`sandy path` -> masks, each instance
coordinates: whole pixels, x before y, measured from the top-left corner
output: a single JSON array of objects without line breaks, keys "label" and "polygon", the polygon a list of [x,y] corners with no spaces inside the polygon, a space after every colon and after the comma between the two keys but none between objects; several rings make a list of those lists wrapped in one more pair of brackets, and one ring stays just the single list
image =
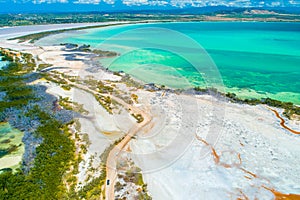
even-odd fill
[{"label": "sandy path", "polygon": [[[144,120],[140,123],[135,126],[131,129],[129,131],[122,141],[111,150],[108,156],[106,164],[106,173],[107,175],[106,180],[110,181],[109,187],[106,185],[104,186],[105,190],[105,195],[107,199],[114,199],[114,188],[115,182],[117,175],[116,166],[117,162],[116,162],[120,152],[123,150],[130,141],[139,131],[141,129],[150,123],[152,119],[152,117],[145,111],[129,104],[128,104],[121,99],[117,97],[110,95],[105,95],[108,96],[113,100],[120,104],[125,108],[131,112],[135,114],[139,114],[143,116]],[[67,79],[64,79],[69,83],[67,84],[72,85],[78,88],[89,92],[96,95],[99,95],[99,93],[95,91],[92,90],[86,86],[75,83],[72,82]],[[61,78],[63,78],[62,75]]]},{"label": "sandy path", "polygon": [[133,137],[144,127],[149,124],[152,120],[152,117],[146,112],[140,109],[125,103],[122,99],[111,97],[118,101],[117,102],[121,104],[129,110],[129,109],[134,112],[133,113],[142,115],[144,119],[143,122],[138,124],[131,129],[121,142],[112,149],[109,154],[107,159],[106,166],[106,181],[110,181],[109,185],[105,184],[104,189],[105,187],[105,198],[109,200],[111,199],[115,199],[114,188],[117,176],[117,161],[120,154]]}]

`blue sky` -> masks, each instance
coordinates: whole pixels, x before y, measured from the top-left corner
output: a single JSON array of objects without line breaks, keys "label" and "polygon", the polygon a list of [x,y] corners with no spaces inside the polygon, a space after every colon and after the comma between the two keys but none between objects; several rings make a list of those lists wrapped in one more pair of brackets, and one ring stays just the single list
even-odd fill
[{"label": "blue sky", "polygon": [[255,6],[256,7],[261,7],[265,6],[269,7],[300,6],[300,0],[0,0],[0,4],[1,8],[0,12],[5,13],[9,12],[13,13],[24,12],[52,12],[95,11],[106,11],[127,10],[156,9],[168,9],[194,7],[217,6],[247,7]]}]

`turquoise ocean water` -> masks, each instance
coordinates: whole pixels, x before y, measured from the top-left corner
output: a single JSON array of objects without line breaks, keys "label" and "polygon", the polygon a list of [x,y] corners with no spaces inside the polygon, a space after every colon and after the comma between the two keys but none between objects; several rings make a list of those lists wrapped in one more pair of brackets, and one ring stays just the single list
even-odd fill
[{"label": "turquoise ocean water", "polygon": [[[89,44],[96,48],[118,51],[122,55],[116,59],[104,59],[100,61],[104,66],[117,71],[125,71],[146,82],[154,82],[172,87],[183,88],[191,86],[207,86],[207,82],[203,77],[207,72],[204,66],[210,66],[213,62],[221,76],[226,91],[235,93],[242,97],[254,97],[258,98],[269,97],[284,101],[291,101],[300,105],[300,23],[274,23],[252,22],[194,22],[192,23],[165,23],[130,25],[93,29],[48,37],[39,42],[44,43],[58,43],[65,42],[85,44]],[[192,59],[201,66],[197,71],[190,62]],[[191,40],[201,45],[204,49],[200,50]],[[200,55],[207,52],[207,56]]]}]

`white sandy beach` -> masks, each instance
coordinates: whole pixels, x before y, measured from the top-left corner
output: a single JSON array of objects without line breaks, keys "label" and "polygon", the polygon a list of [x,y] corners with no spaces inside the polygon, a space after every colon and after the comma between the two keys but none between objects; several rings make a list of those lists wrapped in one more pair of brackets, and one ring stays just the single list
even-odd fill
[{"label": "white sandy beach", "polygon": [[[211,199],[242,199],[246,197],[250,199],[273,199],[272,189],[285,194],[300,194],[300,173],[300,137],[280,127],[279,119],[264,105],[253,106],[236,104],[218,100],[210,96],[191,96],[160,91],[153,92],[138,90],[133,92],[139,96],[139,102],[134,106],[148,108],[153,121],[143,128],[129,144],[131,151],[127,152],[129,157],[133,158],[136,165],[142,169],[144,179],[150,193],[154,200]],[[99,155],[116,139],[127,132],[135,123],[132,117],[124,110],[118,114],[110,115],[95,99],[92,95],[82,90],[73,88],[69,91],[64,90],[56,84],[42,81],[38,84],[45,84],[48,88],[47,92],[56,96],[68,97],[73,101],[83,105],[90,114],[79,117],[82,134],[87,133],[91,142],[87,153],[84,158],[85,162],[80,164],[79,181],[84,181],[87,175],[88,167],[88,161],[92,155],[98,156],[94,161],[94,167],[99,165]],[[97,79],[109,81],[117,81],[121,78],[103,70],[99,70],[96,74],[84,70],[89,67],[83,61],[66,61],[61,47],[40,47],[28,43],[20,44],[15,41],[8,41],[4,40],[14,34],[19,28],[12,28],[6,31],[0,29],[0,46],[28,52],[40,58],[45,63],[51,64],[55,67],[64,67],[55,71],[62,73],[81,77],[91,75]],[[45,30],[61,29],[63,25],[31,28],[19,33],[19,35]],[[294,130],[300,131],[300,121],[287,121],[287,125]],[[115,87],[130,94],[134,89],[117,82]],[[70,27],[83,26],[78,24]],[[113,135],[105,135],[110,132]]]}]

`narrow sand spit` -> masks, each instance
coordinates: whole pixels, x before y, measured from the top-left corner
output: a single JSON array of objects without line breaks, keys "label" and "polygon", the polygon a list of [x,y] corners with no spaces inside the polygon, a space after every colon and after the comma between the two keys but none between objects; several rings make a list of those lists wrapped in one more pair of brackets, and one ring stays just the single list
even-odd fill
[{"label": "narrow sand spit", "polygon": [[3,39],[7,39],[35,33],[40,32],[48,31],[52,31],[66,29],[78,28],[80,27],[93,26],[106,25],[119,23],[121,22],[100,22],[98,23],[82,23],[64,24],[60,24],[40,25],[34,25],[24,26],[8,27],[0,28],[0,38]]}]

